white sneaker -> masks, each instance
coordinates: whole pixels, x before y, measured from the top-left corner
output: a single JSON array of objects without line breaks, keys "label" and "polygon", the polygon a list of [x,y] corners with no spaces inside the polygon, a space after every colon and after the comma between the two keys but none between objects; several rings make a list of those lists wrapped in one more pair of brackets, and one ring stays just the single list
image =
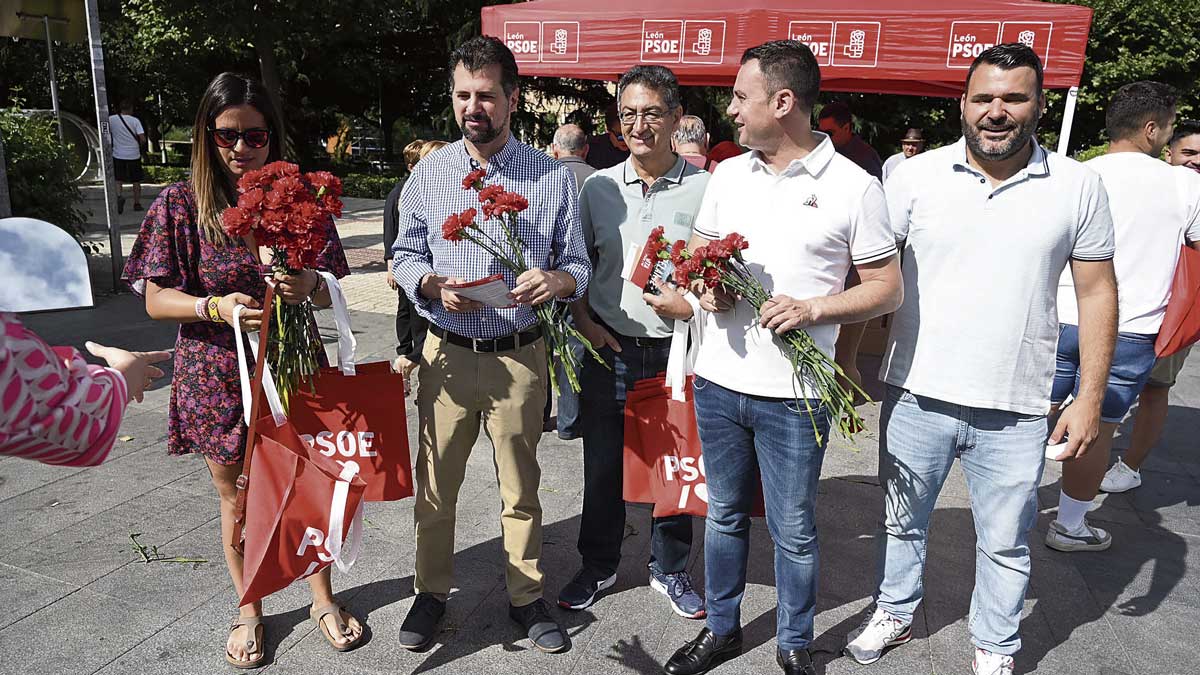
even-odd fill
[{"label": "white sneaker", "polygon": [[1134,470],[1127,466],[1122,460],[1120,459],[1106,472],[1100,486],[1100,490],[1107,493],[1121,493],[1139,487],[1142,482],[1139,471]]},{"label": "white sneaker", "polygon": [[867,665],[878,661],[887,647],[903,644],[911,640],[911,626],[876,607],[872,615],[867,618],[847,636],[848,642],[843,651],[859,664]]},{"label": "white sneaker", "polygon": [[1111,546],[1112,538],[1108,532],[1100,528],[1089,526],[1085,519],[1081,524],[1080,528],[1074,531],[1069,531],[1056,520],[1050,524],[1045,541],[1047,547],[1064,552],[1087,551],[1102,551],[1107,549]]},{"label": "white sneaker", "polygon": [[993,653],[976,647],[973,665],[973,675],[1013,675],[1014,667],[1014,661],[1011,656]]}]

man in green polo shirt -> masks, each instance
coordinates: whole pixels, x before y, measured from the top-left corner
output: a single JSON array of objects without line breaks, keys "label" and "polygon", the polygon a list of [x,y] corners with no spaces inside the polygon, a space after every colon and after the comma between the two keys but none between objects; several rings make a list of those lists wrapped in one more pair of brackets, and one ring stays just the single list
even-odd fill
[{"label": "man in green polo shirt", "polygon": [[[625,256],[631,245],[643,245],[654,227],[662,226],[668,240],[688,240],[710,175],[672,152],[671,138],[683,114],[676,75],[663,66],[636,66],[621,76],[618,86],[618,119],[631,156],[623,163],[599,171],[586,180],[579,198],[581,221],[594,270],[588,294],[571,305],[577,328],[597,349],[609,368],[586,358],[581,376],[581,423],[584,446],[584,498],[578,545],[583,567],[559,594],[560,607],[578,610],[591,606],[598,594],[615,583],[625,522],[625,506],[622,496],[623,416],[627,393],[637,381],[665,372],[674,320],[688,320],[692,315],[691,305],[674,289],[660,285],[660,294],[647,294],[621,277]],[[653,519],[649,574],[651,586],[668,597],[674,611],[685,618],[704,618],[704,601],[694,588],[686,568],[691,551],[692,529],[690,515]]]}]

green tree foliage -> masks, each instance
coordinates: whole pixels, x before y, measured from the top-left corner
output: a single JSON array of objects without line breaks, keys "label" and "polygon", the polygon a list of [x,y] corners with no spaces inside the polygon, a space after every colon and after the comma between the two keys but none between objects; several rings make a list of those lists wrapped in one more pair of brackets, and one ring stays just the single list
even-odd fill
[{"label": "green tree foliage", "polygon": [[48,116],[26,115],[13,108],[2,108],[0,112],[0,136],[4,138],[6,168],[13,215],[37,219],[57,225],[79,241],[86,215],[79,208],[83,196],[73,180],[78,171],[72,154],[59,142],[54,121]]}]

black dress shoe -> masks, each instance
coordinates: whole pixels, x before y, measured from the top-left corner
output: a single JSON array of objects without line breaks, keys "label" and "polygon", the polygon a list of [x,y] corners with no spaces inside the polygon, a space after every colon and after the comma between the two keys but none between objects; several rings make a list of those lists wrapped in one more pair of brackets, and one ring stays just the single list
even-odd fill
[{"label": "black dress shoe", "polygon": [[544,599],[539,598],[532,603],[520,607],[509,605],[509,617],[520,624],[533,644],[535,648],[544,653],[558,653],[567,649],[568,643],[565,635],[556,620],[551,616],[548,605]]},{"label": "black dress shoe", "polygon": [[675,652],[665,665],[663,671],[668,675],[698,675],[739,654],[742,648],[742,633],[740,628],[728,636],[718,636],[705,626],[696,638]]},{"label": "black dress shoe", "polygon": [[419,593],[416,598],[403,623],[399,635],[399,643],[403,648],[413,651],[418,651],[423,649],[431,643],[437,632],[437,626],[445,612],[446,603],[427,593]]},{"label": "black dress shoe", "polygon": [[803,649],[785,650],[777,648],[777,662],[780,666],[786,675],[816,675],[816,671],[812,663],[811,655],[807,649]]}]

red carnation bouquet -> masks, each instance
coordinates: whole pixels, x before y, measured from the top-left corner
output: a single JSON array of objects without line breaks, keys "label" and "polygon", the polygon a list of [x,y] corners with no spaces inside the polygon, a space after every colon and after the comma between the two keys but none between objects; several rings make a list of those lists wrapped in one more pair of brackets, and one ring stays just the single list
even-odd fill
[{"label": "red carnation bouquet", "polygon": [[[502,240],[491,235],[475,221],[480,211],[472,207],[458,214],[451,214],[442,225],[443,238],[451,242],[470,241],[481,247],[517,276],[529,270],[524,255],[525,245],[516,232],[518,214],[528,208],[528,199],[517,193],[509,192],[499,185],[484,186],[482,182],[487,173],[484,169],[476,169],[463,178],[463,190],[477,190],[484,221],[494,220],[499,224]],[[535,315],[546,339],[550,357],[563,365],[569,384],[575,392],[579,392],[578,369],[582,366],[572,353],[569,341],[574,336],[597,361],[607,366],[588,340],[565,321],[567,306],[552,299],[534,307]],[[550,378],[555,396],[559,391],[556,368],[550,367]]]},{"label": "red carnation bouquet", "polygon": [[[333,232],[333,218],[342,215],[341,180],[329,172],[301,173],[297,165],[282,161],[277,161],[243,175],[238,182],[238,201],[222,213],[224,230],[229,236],[239,240],[252,232],[257,243],[273,251],[272,271],[292,275],[313,267]],[[318,356],[323,347],[315,328],[311,301],[291,306],[275,296],[272,308],[264,308],[275,313],[272,335],[267,336],[267,356],[285,411],[291,394],[306,380],[310,385],[319,368]]]},{"label": "red carnation bouquet", "polygon": [[[772,297],[748,268],[741,252],[749,247],[747,240],[739,234],[732,233],[722,239],[713,241],[689,253],[682,239],[674,244],[669,255],[675,266],[673,278],[677,285],[686,287],[692,280],[701,280],[709,289],[720,285],[748,301],[758,317],[762,306]],[[865,427],[854,406],[855,392],[870,400],[869,396],[847,378],[841,368],[817,346],[804,329],[792,329],[779,336],[784,344],[779,345],[791,363],[796,380],[811,383],[817,396],[828,409],[843,436],[849,438]],[[821,441],[813,409],[805,396],[804,404],[817,435],[817,441]],[[854,391],[846,391],[838,377],[850,383]]]}]

